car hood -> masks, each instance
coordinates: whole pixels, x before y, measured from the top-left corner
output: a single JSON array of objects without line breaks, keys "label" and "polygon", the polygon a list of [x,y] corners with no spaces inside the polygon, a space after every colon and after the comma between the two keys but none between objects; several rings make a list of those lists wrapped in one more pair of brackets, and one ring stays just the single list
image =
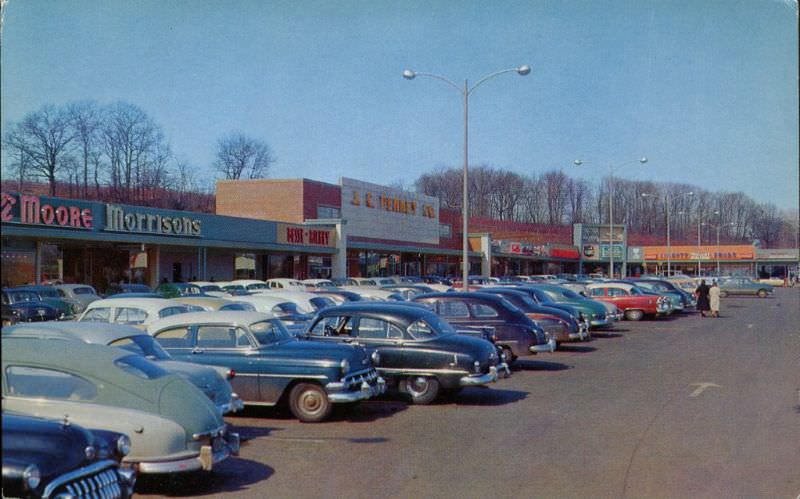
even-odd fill
[{"label": "car hood", "polygon": [[370,364],[365,349],[351,345],[297,339],[286,341],[259,349],[259,352],[265,355],[285,357],[290,359],[294,365],[325,365],[329,367],[338,366],[342,360],[347,360],[353,370],[369,367]]},{"label": "car hood", "polygon": [[161,361],[157,361],[158,365],[167,370],[177,374],[190,382],[207,396],[216,406],[230,402],[232,391],[230,383],[224,379],[217,370],[211,367],[204,366],[193,363],[173,360],[165,360]]},{"label": "car hood", "polygon": [[173,421],[185,428],[187,438],[191,439],[193,434],[201,434],[222,427],[224,423],[222,415],[218,413],[217,409],[213,402],[201,391],[184,379],[176,378],[163,387],[160,393],[158,405],[160,415]]},{"label": "car hood", "polygon": [[49,477],[54,477],[81,466],[87,459],[85,453],[86,446],[95,444],[92,435],[82,427],[71,424],[64,425],[59,422],[13,414],[6,413],[2,414],[2,437],[3,475],[5,483],[7,469],[22,466],[22,471],[28,464],[35,464],[39,469],[44,483]]}]

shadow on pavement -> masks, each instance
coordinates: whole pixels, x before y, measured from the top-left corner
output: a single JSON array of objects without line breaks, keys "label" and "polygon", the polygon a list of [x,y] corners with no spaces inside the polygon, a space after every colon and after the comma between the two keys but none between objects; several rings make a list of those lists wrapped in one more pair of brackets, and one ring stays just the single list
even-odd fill
[{"label": "shadow on pavement", "polygon": [[136,494],[157,494],[171,497],[176,496],[189,496],[204,495],[227,492],[234,492],[246,490],[248,486],[266,480],[273,475],[274,469],[259,462],[233,457],[216,465],[213,472],[201,472],[177,473],[166,475],[141,475],[137,477]]},{"label": "shadow on pavement", "polygon": [[593,347],[577,345],[567,345],[561,344],[555,352],[580,353],[586,353],[596,351],[597,349]]},{"label": "shadow on pavement", "polygon": [[565,364],[554,362],[540,361],[524,359],[517,359],[511,367],[512,371],[558,371],[570,369],[573,368]]},{"label": "shadow on pavement", "polygon": [[593,331],[592,333],[592,337],[595,338],[613,338],[624,337],[624,334],[612,332],[597,332]]},{"label": "shadow on pavement", "polygon": [[439,400],[439,405],[482,406],[499,406],[517,402],[526,398],[530,393],[516,390],[508,390],[492,388],[467,388],[457,394],[444,396]]},{"label": "shadow on pavement", "polygon": [[402,399],[402,395],[391,392],[391,391],[379,398],[375,398],[354,404],[344,404],[335,406],[330,422],[345,421],[351,423],[369,423],[384,418],[391,417],[395,414],[407,410],[408,404]]}]

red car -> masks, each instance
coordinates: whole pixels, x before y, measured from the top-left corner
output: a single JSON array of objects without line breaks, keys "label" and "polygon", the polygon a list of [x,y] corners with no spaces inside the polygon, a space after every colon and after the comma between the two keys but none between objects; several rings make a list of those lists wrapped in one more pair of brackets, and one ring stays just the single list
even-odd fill
[{"label": "red car", "polygon": [[650,294],[634,285],[629,283],[606,282],[587,285],[587,295],[594,300],[612,303],[622,310],[626,319],[633,321],[641,320],[645,315],[655,317],[667,314],[669,310],[668,299],[662,296]]}]

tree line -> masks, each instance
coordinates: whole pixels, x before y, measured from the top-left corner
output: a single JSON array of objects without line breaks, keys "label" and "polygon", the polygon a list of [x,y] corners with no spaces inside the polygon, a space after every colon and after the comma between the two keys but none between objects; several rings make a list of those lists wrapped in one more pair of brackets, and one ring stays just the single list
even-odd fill
[{"label": "tree line", "polygon": [[[715,244],[718,226],[721,242],[751,243],[756,239],[766,247],[794,247],[798,224],[796,213],[783,212],[771,203],[759,203],[741,192],[712,192],[690,184],[627,180],[614,176],[613,181],[613,208],[615,224],[626,223],[630,232],[651,235],[665,235],[667,221],[666,204],[669,199],[670,228],[671,238],[675,243],[697,244],[698,225],[703,244]],[[607,177],[596,183],[572,177],[559,170],[523,175],[508,170],[486,166],[470,167],[468,180],[469,216],[489,217],[501,220],[539,224],[562,225],[577,223],[609,224],[609,199],[612,188],[611,180]],[[414,183],[416,191],[439,198],[442,207],[462,210],[462,168],[440,168],[417,177]]]},{"label": "tree line", "polygon": [[[3,136],[3,183],[13,180],[21,192],[31,182],[46,182],[49,194],[134,204],[142,204],[179,209],[213,210],[213,185],[198,175],[199,168],[173,152],[161,126],[141,108],[133,104],[119,101],[104,106],[92,101],[79,101],[60,106],[49,104],[29,113],[22,120],[9,124]],[[238,132],[231,132],[218,138],[212,168],[226,179],[265,177],[275,157],[266,143]]]}]

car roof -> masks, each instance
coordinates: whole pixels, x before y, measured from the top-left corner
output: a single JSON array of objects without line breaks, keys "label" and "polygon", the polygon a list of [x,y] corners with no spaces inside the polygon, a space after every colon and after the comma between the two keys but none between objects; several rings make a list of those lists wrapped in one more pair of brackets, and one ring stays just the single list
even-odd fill
[{"label": "car roof", "polygon": [[88,284],[66,283],[62,284],[54,285],[54,287],[62,289],[68,289],[86,287],[94,289],[92,285]]},{"label": "car roof", "polygon": [[153,322],[148,328],[148,332],[153,332],[162,330],[166,328],[181,325],[211,323],[231,324],[247,326],[253,323],[266,320],[275,319],[272,315],[260,312],[246,311],[213,311],[211,312],[193,312],[173,315]]},{"label": "car roof", "polygon": [[403,302],[380,302],[360,301],[358,302],[349,302],[333,307],[323,309],[318,312],[318,317],[322,317],[352,313],[364,313],[378,315],[391,315],[403,317],[407,321],[412,321],[431,315],[436,316],[436,314],[427,308],[418,306]]},{"label": "car roof", "polygon": [[133,336],[138,336],[146,333],[140,329],[125,325],[116,324],[67,321],[49,321],[45,322],[18,324],[10,327],[4,328],[2,332],[3,337],[9,336],[62,337],[69,339],[78,339],[90,343],[106,345],[118,339]]},{"label": "car roof", "polygon": [[175,306],[185,306],[185,304],[170,299],[151,297],[136,297],[128,298],[120,295],[120,297],[103,299],[92,302],[87,308],[116,307],[116,308],[125,307],[135,307],[145,309],[149,311],[160,310],[164,308]]},{"label": "car roof", "polygon": [[433,298],[465,299],[475,301],[483,301],[500,302],[504,299],[502,297],[491,293],[469,291],[471,292],[443,292],[427,293],[415,296],[410,301],[417,301],[418,299]]},{"label": "car roof", "polygon": [[624,282],[608,281],[606,282],[601,282],[588,284],[586,287],[589,289],[606,288],[619,288],[629,290],[637,286],[632,283]]}]

